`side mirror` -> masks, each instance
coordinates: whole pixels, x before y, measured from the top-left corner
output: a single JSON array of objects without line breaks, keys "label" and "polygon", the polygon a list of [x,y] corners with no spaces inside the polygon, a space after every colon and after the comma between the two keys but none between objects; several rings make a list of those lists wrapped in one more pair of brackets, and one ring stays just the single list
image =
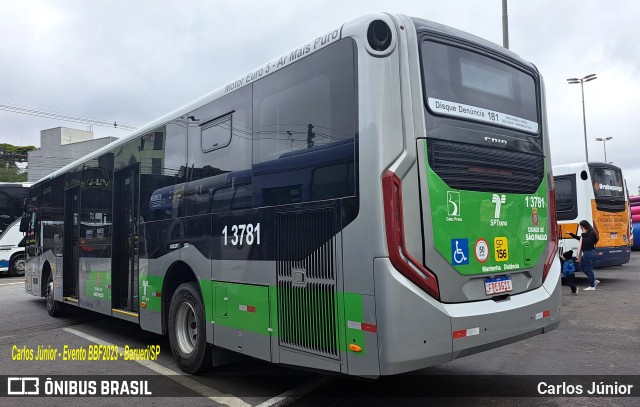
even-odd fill
[{"label": "side mirror", "polygon": [[20,232],[24,233],[28,231],[30,221],[30,217],[25,215],[21,219],[20,226],[19,231],[20,229]]}]

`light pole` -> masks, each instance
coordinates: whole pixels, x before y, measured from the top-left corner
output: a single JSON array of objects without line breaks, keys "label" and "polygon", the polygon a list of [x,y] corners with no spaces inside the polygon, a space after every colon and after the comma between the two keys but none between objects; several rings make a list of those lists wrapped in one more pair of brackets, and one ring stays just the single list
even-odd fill
[{"label": "light pole", "polygon": [[589,161],[588,156],[587,138],[586,123],[585,107],[584,96],[584,92],[583,83],[591,81],[597,79],[596,74],[591,74],[579,79],[577,78],[571,78],[567,79],[569,84],[580,84],[581,86],[582,99],[583,117],[584,138],[585,146],[585,157],[587,162]]},{"label": "light pole", "polygon": [[607,163],[608,163],[607,159],[606,150],[606,141],[610,140],[614,137],[610,136],[609,137],[603,138],[596,138],[595,137],[596,141],[601,141],[603,142],[604,152],[604,162]]},{"label": "light pole", "polygon": [[503,41],[503,47],[509,49],[508,23],[507,0],[502,0],[502,19]]}]

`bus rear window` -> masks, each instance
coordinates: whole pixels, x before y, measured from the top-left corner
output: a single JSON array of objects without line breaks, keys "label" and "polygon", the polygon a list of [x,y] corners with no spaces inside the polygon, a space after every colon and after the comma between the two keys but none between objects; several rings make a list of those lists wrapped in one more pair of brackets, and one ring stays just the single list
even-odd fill
[{"label": "bus rear window", "polygon": [[615,168],[593,166],[589,165],[590,173],[593,184],[594,192],[596,198],[609,197],[624,198],[624,183],[621,171]]},{"label": "bus rear window", "polygon": [[421,50],[425,91],[428,107],[431,113],[488,123],[535,134],[539,129],[537,105],[536,83],[532,76],[510,65],[471,51],[427,40],[422,42]]}]

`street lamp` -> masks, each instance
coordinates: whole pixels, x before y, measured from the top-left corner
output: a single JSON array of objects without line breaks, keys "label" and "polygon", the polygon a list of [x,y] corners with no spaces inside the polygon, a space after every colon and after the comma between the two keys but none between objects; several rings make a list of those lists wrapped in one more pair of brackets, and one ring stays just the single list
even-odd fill
[{"label": "street lamp", "polygon": [[596,74],[591,74],[579,79],[577,78],[571,78],[567,79],[569,84],[580,84],[581,86],[582,99],[583,117],[584,138],[585,146],[585,153],[586,161],[589,162],[588,155],[587,138],[585,110],[584,93],[583,83],[591,81],[597,79]]},{"label": "street lamp", "polygon": [[603,142],[604,152],[604,162],[607,163],[606,148],[606,141],[610,140],[614,137],[610,136],[609,137],[603,138],[596,138],[595,137],[596,141],[601,141]]}]

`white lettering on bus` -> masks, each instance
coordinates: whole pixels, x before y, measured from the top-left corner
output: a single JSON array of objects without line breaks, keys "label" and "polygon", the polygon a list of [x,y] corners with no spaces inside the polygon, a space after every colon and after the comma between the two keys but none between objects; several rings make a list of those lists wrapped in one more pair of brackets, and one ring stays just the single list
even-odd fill
[{"label": "white lettering on bus", "polygon": [[239,246],[246,245],[250,246],[254,244],[259,245],[261,244],[260,227],[259,221],[255,226],[252,224],[246,224],[232,225],[230,229],[231,236],[229,236],[229,229],[226,225],[222,231],[225,246],[229,244],[229,243],[234,246]]}]

